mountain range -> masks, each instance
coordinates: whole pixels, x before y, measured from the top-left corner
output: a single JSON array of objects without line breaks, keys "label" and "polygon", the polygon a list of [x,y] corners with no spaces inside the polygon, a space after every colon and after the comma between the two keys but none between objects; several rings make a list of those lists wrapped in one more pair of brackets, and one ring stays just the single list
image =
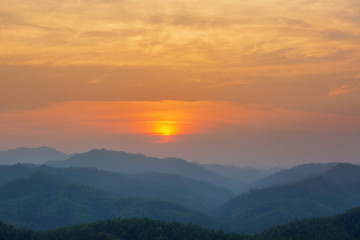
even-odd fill
[{"label": "mountain range", "polygon": [[4,151],[0,151],[0,165],[11,165],[19,163],[23,163],[42,164],[49,161],[63,160],[69,158],[71,155],[64,153],[49,147],[45,147],[33,148],[27,148],[23,147]]},{"label": "mountain range", "polygon": [[65,160],[61,161],[54,161],[46,163],[49,166],[65,168],[70,167],[89,167],[108,171],[124,173],[135,174],[150,172],[155,172],[180,175],[184,177],[211,183],[220,186],[225,187],[235,192],[240,192],[245,183],[243,183],[235,179],[229,178],[203,168],[196,164],[177,158],[165,158],[163,159],[150,157],[140,154],[130,154],[125,152],[115,151],[110,151],[103,149],[97,149],[84,153],[76,154]]},{"label": "mountain range", "polygon": [[36,172],[28,178],[17,179],[1,187],[0,188],[0,218],[1,220],[14,225],[38,230],[44,230],[56,227],[89,222],[104,219],[119,217],[129,218],[134,217],[145,217],[155,219],[170,221],[176,221],[186,223],[196,223],[209,226],[215,226],[214,221],[208,216],[202,213],[171,202],[134,197],[116,197],[104,191],[94,189],[84,185],[74,183],[69,180],[57,175],[53,175],[42,172]]},{"label": "mountain range", "polygon": [[262,188],[291,183],[303,180],[310,177],[317,176],[325,172],[333,167],[337,165],[337,163],[311,163],[307,164],[304,164],[287,169],[281,170],[274,173],[268,176],[266,176],[253,182],[248,185],[248,189],[255,189]]},{"label": "mountain range", "polygon": [[267,170],[262,171],[258,169],[250,167],[239,167],[227,165],[215,164],[201,164],[202,167],[206,169],[219,174],[242,182],[247,184],[263,178],[271,173],[272,172],[266,171]]},{"label": "mountain range", "polygon": [[222,165],[202,165],[175,158],[160,159],[137,154],[96,149],[85,153],[75,154],[63,160],[49,161],[42,165],[36,164],[20,164],[0,166],[0,220],[19,226],[42,230],[55,227],[117,217],[146,217],[169,221],[174,220],[185,223],[197,223],[207,227],[248,234],[259,233],[267,229],[302,218],[325,217],[340,213],[354,207],[360,206],[360,166],[351,164],[335,163],[318,163],[304,164],[287,169],[283,169],[271,174],[254,168],[244,168]]},{"label": "mountain range", "polygon": [[244,233],[258,233],[270,227],[286,223],[295,219],[328,216],[339,213],[351,208],[360,206],[360,166],[349,164],[337,164],[326,171],[297,182],[291,182],[287,184],[282,184],[271,187],[253,190],[240,195],[230,200],[215,210],[214,214],[218,216],[229,230]]},{"label": "mountain range", "polygon": [[8,183],[18,178],[26,178],[39,171],[48,174],[61,176],[75,183],[86,185],[99,190],[104,190],[117,196],[140,197],[174,202],[190,208],[203,211],[207,211],[232,198],[236,195],[225,188],[205,182],[200,181],[172,174],[152,173],[132,174],[124,174],[89,168],[81,168],[77,167],[67,168],[56,168],[48,166],[28,165],[15,165],[13,166],[0,166],[0,186]]}]

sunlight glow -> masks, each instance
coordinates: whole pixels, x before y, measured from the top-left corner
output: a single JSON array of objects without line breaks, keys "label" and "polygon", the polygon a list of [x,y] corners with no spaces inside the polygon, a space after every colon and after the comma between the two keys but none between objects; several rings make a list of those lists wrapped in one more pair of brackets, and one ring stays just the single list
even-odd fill
[{"label": "sunlight glow", "polygon": [[156,123],[155,132],[155,134],[158,134],[164,136],[170,136],[179,134],[179,130],[177,126],[176,125],[177,122],[173,121],[160,121]]}]

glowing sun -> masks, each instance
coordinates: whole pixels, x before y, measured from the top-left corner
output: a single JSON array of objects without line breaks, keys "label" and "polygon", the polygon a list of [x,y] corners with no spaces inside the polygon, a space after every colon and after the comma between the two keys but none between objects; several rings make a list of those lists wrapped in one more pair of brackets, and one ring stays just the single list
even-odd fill
[{"label": "glowing sun", "polygon": [[179,130],[176,124],[176,122],[172,121],[158,121],[155,127],[155,134],[163,136],[170,136],[177,135],[179,132]]}]

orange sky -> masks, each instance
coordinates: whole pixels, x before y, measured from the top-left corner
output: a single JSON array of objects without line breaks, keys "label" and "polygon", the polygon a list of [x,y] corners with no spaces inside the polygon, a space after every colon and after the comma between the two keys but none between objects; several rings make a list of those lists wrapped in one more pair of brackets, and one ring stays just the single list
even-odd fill
[{"label": "orange sky", "polygon": [[[360,5],[356,0],[302,0],[294,1],[272,0],[239,1],[179,0],[170,1],[158,0],[123,0],[119,1],[103,0],[54,1],[50,0],[0,0],[0,149],[22,146],[49,145],[68,152],[85,151],[95,146],[162,156],[179,156],[194,161],[242,164],[277,164],[291,162],[317,161],[356,159],[360,152],[356,144],[360,139]],[[225,146],[209,139],[221,139]],[[267,141],[271,136],[279,141]],[[301,155],[289,161],[293,154]],[[256,147],[264,149],[261,155]],[[329,136],[337,141],[328,142]]]}]

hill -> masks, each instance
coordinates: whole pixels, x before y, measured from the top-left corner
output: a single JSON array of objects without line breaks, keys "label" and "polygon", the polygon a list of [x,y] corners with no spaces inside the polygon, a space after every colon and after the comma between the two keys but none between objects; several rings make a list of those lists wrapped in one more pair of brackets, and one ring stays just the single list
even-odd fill
[{"label": "hill", "polygon": [[238,180],[245,183],[250,183],[260,179],[263,178],[268,175],[268,174],[259,170],[255,168],[249,167],[238,167],[226,165],[216,164],[202,164],[201,166],[206,169],[214,172],[224,176]]},{"label": "hill", "polygon": [[327,171],[321,174],[324,178],[332,181],[338,183],[342,184],[353,183],[360,180],[360,166],[348,163],[339,163]]},{"label": "hill", "polygon": [[207,182],[224,187],[236,192],[244,185],[239,181],[228,178],[203,168],[197,164],[188,162],[182,159],[174,158],[166,158],[162,159],[150,157],[139,154],[132,154],[116,151],[110,151],[103,149],[96,149],[89,152],[80,154],[76,154],[68,159],[61,161],[48,162],[47,165],[57,167],[84,167],[95,168],[108,171],[125,173],[129,174],[133,174],[149,172],[155,172],[180,175],[184,177]]},{"label": "hill", "polygon": [[247,189],[256,189],[287,184],[297,182],[305,179],[310,177],[319,176],[323,173],[329,170],[333,167],[339,163],[310,163],[308,164],[304,164],[287,169],[276,172],[275,173],[254,182],[249,185]]},{"label": "hill", "polygon": [[38,232],[31,230],[21,228],[17,228],[11,225],[5,224],[1,222],[0,223],[0,240],[44,240],[45,237],[39,232]]},{"label": "hill", "polygon": [[298,218],[306,218],[328,216],[339,213],[346,210],[360,205],[360,190],[349,187],[351,185],[340,185],[329,181],[321,177],[315,177],[296,183],[275,187],[251,191],[241,195],[229,201],[217,209],[216,208],[215,214],[222,219],[227,229],[238,232],[249,233],[258,233],[270,227],[282,224]]},{"label": "hill", "polygon": [[72,224],[84,223],[104,219],[119,217],[146,217],[154,219],[187,223],[197,223],[206,226],[214,226],[214,222],[211,218],[200,212],[192,210],[177,204],[164,201],[151,200],[142,198],[120,197],[115,197],[103,191],[99,191],[89,187],[71,182],[71,181],[60,176],[45,174],[47,173],[38,172],[28,178],[18,179],[11,182],[5,185],[0,188],[0,217],[4,222],[18,226],[41,230]]},{"label": "hill", "polygon": [[157,220],[143,219],[118,219],[99,221],[93,223],[70,226],[53,229],[42,233],[29,230],[20,229],[4,224],[0,222],[0,240],[8,239],[17,240],[77,240],[85,239],[100,240],[135,240],[139,239],[154,240],[181,240],[185,239],[192,240],[272,240],[352,240],[358,240],[360,235],[360,207],[335,216],[324,218],[297,220],[290,223],[272,228],[265,231],[260,235],[249,236],[236,234],[228,234],[221,231],[216,231],[203,228],[197,225],[186,225],[174,222],[170,223]]},{"label": "hill", "polygon": [[0,186],[18,178],[28,177],[38,170],[39,166],[38,165],[24,164],[17,164],[15,165],[0,165]]},{"label": "hill", "polygon": [[147,240],[205,240],[259,240],[263,238],[252,236],[241,236],[237,234],[229,234],[222,231],[216,231],[200,227],[201,226],[190,224],[186,225],[175,222],[168,223],[163,221],[146,219],[133,218],[131,219],[118,219],[99,221],[93,223],[76,225],[53,229],[45,232],[38,232],[16,228],[12,226],[7,225],[0,222],[0,240],[72,240],[140,240],[138,239]]},{"label": "hill", "polygon": [[47,166],[27,165],[18,165],[9,166],[0,166],[0,186],[18,178],[27,177],[37,171],[41,171],[50,174],[59,175],[74,182],[92,187],[99,190],[105,190],[119,196],[132,196],[169,201],[177,203],[193,209],[204,211],[208,211],[225,202],[236,195],[222,187],[208,183],[172,174],[154,173],[132,174],[124,174],[89,168],[55,168]]},{"label": "hill", "polygon": [[[231,199],[235,194],[225,188],[209,183],[171,174],[155,173],[145,173],[137,176],[136,179],[140,179],[149,184],[156,184],[158,191],[150,191],[151,196],[155,193],[158,194],[152,198],[154,198],[176,202],[188,207],[191,208],[203,211],[209,211]],[[161,185],[161,193],[159,187]]]},{"label": "hill", "polygon": [[356,208],[348,211],[344,213],[334,216],[326,218],[321,218],[298,220],[292,222],[284,225],[272,228],[266,231],[262,235],[267,239],[279,239],[304,240],[302,239],[311,240],[325,240],[329,239],[334,240],[358,240],[360,235],[360,208]]},{"label": "hill", "polygon": [[222,231],[215,231],[202,228],[196,225],[185,225],[173,222],[174,223],[168,223],[146,219],[127,219],[123,220],[117,219],[119,220],[106,221],[98,222],[91,224],[58,229],[53,230],[46,233],[47,240],[58,240],[61,235],[61,239],[67,239],[71,240],[80,239],[79,236],[83,239],[111,239],[134,240],[140,239],[149,240],[201,240],[234,240],[257,239],[254,237],[247,237],[236,234],[227,234]]},{"label": "hill", "polygon": [[152,173],[132,174],[132,175],[87,168],[64,168],[64,169],[48,167],[42,167],[41,171],[62,176],[74,182],[90,186],[94,188],[108,191],[119,196],[134,196],[175,202],[190,208],[204,211],[208,211],[235,196],[233,193],[226,189],[212,184],[172,174]]},{"label": "hill", "polygon": [[29,148],[22,147],[20,148],[4,151],[0,151],[0,165],[11,165],[19,163],[44,164],[43,163],[50,161],[62,160],[66,159],[70,157],[70,155],[61,152],[49,147]]}]

